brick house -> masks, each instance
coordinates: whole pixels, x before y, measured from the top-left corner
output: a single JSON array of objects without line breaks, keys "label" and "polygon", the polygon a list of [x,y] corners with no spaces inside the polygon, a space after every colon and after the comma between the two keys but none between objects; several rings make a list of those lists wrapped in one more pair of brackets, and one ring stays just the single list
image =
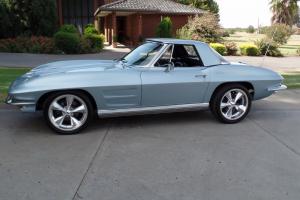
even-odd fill
[{"label": "brick house", "polygon": [[112,44],[114,37],[112,36],[117,36],[120,42],[130,45],[135,45],[141,38],[154,37],[157,26],[163,17],[167,16],[171,18],[173,25],[173,33],[187,23],[188,17],[203,13],[204,11],[193,7],[184,5],[170,0],[57,0],[58,15],[60,24],[74,24],[80,28],[89,23],[94,23],[99,31],[104,34],[108,43]]}]

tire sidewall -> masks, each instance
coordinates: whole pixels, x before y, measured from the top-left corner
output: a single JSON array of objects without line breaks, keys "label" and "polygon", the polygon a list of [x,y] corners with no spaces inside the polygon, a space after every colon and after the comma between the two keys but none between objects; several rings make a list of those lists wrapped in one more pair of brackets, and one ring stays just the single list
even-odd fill
[{"label": "tire sidewall", "polygon": [[[49,95],[44,103],[43,108],[43,114],[45,119],[48,126],[57,133],[63,135],[68,135],[77,134],[88,126],[88,125],[93,118],[93,108],[89,98],[84,94],[85,93],[75,91],[71,91],[69,92],[57,92],[53,94]],[[51,103],[58,97],[64,95],[73,95],[78,97],[82,99],[85,103],[87,107],[88,111],[87,118],[83,125],[76,129],[71,131],[68,131],[62,130],[53,125],[50,119],[48,113]]]},{"label": "tire sidewall", "polygon": [[[237,84],[229,84],[231,85],[226,85],[218,90],[214,95],[214,96],[211,102],[210,108],[213,113],[217,118],[219,120],[224,123],[231,124],[237,123],[243,120],[248,114],[251,109],[252,104],[252,100],[251,95],[248,90],[248,89],[241,85]],[[239,89],[244,91],[248,99],[248,106],[246,111],[243,116],[239,118],[234,120],[230,120],[224,117],[222,113],[221,112],[220,106],[222,98],[225,94],[227,92],[234,89]]]}]

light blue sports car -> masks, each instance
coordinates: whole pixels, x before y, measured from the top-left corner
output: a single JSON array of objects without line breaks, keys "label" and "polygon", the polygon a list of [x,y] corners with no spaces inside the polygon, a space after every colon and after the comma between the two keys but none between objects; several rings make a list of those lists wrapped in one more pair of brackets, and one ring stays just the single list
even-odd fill
[{"label": "light blue sports car", "polygon": [[49,126],[57,132],[63,134],[74,134],[85,128],[94,116],[105,117],[194,110],[209,108],[219,121],[226,123],[236,123],[245,118],[251,107],[252,100],[258,100],[269,96],[275,92],[287,88],[282,84],[283,78],[278,73],[264,68],[256,67],[240,63],[231,63],[226,60],[206,44],[198,41],[169,39],[148,39],[146,42],[118,60],[79,60],[55,62],[39,66],[22,76],[12,83],[6,102],[10,104],[20,106],[23,111],[29,112],[42,111]]}]

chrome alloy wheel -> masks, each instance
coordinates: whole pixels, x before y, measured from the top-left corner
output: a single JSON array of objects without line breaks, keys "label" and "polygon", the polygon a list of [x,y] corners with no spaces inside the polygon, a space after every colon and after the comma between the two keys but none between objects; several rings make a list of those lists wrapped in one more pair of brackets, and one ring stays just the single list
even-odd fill
[{"label": "chrome alloy wheel", "polygon": [[79,128],[86,122],[88,115],[88,109],[86,104],[82,99],[77,96],[69,94],[65,95],[63,95],[59,96],[52,101],[49,107],[48,112],[48,116],[50,120],[51,123],[57,128],[64,131],[73,131]]},{"label": "chrome alloy wheel", "polygon": [[246,94],[243,90],[239,89],[233,89],[226,92],[221,99],[220,107],[221,113],[226,119],[231,120],[236,120],[242,117],[247,111],[249,105],[248,98]]}]

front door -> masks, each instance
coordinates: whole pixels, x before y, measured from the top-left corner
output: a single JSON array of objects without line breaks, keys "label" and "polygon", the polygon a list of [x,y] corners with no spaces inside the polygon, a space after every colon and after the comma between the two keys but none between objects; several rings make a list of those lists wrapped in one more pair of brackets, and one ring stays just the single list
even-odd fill
[{"label": "front door", "polygon": [[122,43],[126,42],[127,37],[126,34],[126,17],[122,16],[118,16],[117,19],[117,32],[118,42]]},{"label": "front door", "polygon": [[162,56],[157,62],[154,67],[152,67],[142,72],[141,76],[142,82],[142,107],[177,105],[202,103],[208,86],[209,77],[198,53],[196,49],[193,45],[170,45]]}]

